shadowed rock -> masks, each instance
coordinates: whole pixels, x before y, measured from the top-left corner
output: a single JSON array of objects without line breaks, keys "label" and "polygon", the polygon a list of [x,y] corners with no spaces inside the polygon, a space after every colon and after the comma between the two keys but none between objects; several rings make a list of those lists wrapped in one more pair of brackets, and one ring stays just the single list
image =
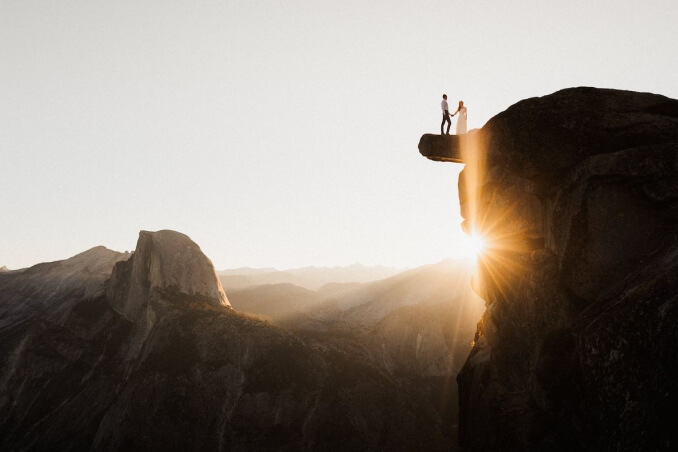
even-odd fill
[{"label": "shadowed rock", "polygon": [[0,291],[2,295],[0,306],[0,328],[28,315],[41,315],[53,322],[63,323],[76,303],[84,299],[95,298],[104,294],[107,282],[116,263],[129,259],[130,254],[113,251],[102,246],[98,246],[64,260],[38,264],[29,268],[0,273]]},{"label": "shadowed rock", "polygon": [[417,147],[422,155],[434,161],[443,161],[448,162],[463,163],[461,148],[461,142],[467,136],[463,135],[449,135],[423,134]]},{"label": "shadowed rock", "polygon": [[574,88],[517,103],[488,121],[478,133],[473,149],[478,161],[468,162],[459,179],[459,197],[466,228],[485,236],[489,244],[480,259],[477,289],[488,305],[478,326],[475,345],[458,378],[460,394],[460,439],[463,451],[574,450],[672,450],[678,443],[678,433],[670,420],[678,400],[678,295],[678,115],[678,101],[654,94],[591,88]]},{"label": "shadowed rock", "polygon": [[548,96],[523,100],[490,119],[481,131],[487,154],[488,165],[500,165],[523,177],[542,178],[546,175],[561,174],[593,155],[610,153],[622,150],[664,143],[674,143],[678,141],[678,101],[656,94],[583,87],[562,90]]}]

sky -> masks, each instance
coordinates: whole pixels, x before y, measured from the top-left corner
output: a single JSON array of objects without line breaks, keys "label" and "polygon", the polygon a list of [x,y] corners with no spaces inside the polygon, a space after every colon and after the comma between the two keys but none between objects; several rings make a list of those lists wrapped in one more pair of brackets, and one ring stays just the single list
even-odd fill
[{"label": "sky", "polygon": [[678,99],[678,59],[676,55],[678,4],[675,0],[466,1],[416,0],[68,1],[0,0],[0,264],[15,269],[68,257],[100,244],[119,251],[133,250],[140,230],[174,229],[190,236],[219,269],[247,266],[283,268],[361,264],[412,267],[466,254],[458,206],[457,177],[463,165],[428,161],[418,154],[417,144],[422,133],[439,133],[441,95],[447,92],[451,106],[464,99],[471,130],[520,100],[575,86],[591,86],[652,92]]}]

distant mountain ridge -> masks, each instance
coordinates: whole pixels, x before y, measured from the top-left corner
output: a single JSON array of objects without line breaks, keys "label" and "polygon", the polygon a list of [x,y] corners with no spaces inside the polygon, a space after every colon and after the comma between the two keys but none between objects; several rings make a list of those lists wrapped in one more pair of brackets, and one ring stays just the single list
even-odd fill
[{"label": "distant mountain ridge", "polygon": [[355,320],[374,321],[381,319],[394,310],[400,307],[405,306],[434,304],[470,298],[477,298],[470,288],[470,281],[473,269],[470,261],[448,259],[440,262],[404,271],[390,277],[360,285],[346,285],[344,290],[340,290],[340,286],[324,286],[320,291],[326,293],[328,301],[336,303],[337,308],[343,311]]},{"label": "distant mountain ridge", "polygon": [[241,289],[251,286],[270,284],[279,284],[288,283],[311,290],[317,290],[326,284],[333,283],[368,282],[383,279],[395,275],[403,270],[382,266],[367,266],[357,263],[349,266],[327,267],[316,267],[310,266],[284,270],[279,270],[272,268],[255,268],[245,267],[234,269],[229,269],[217,272],[225,289]]},{"label": "distant mountain ridge", "polygon": [[477,321],[482,314],[484,303],[471,289],[471,279],[474,269],[468,260],[445,260],[438,263],[411,269],[381,280],[364,283],[329,283],[316,292],[289,283],[260,285],[227,291],[232,306],[237,311],[264,317],[273,323],[304,336],[321,337],[340,347],[359,351],[393,372],[408,371],[424,376],[442,376],[457,375],[471,348]]},{"label": "distant mountain ridge", "polygon": [[295,317],[304,316],[318,320],[347,321],[353,323],[371,323],[380,320],[393,311],[405,306],[429,305],[464,301],[478,306],[475,315],[479,317],[482,311],[482,302],[470,289],[472,266],[467,260],[445,260],[438,263],[407,270],[379,280],[366,282],[327,283],[315,291],[290,283],[261,284],[242,288],[225,288],[235,310],[269,317],[275,322],[286,323]]}]

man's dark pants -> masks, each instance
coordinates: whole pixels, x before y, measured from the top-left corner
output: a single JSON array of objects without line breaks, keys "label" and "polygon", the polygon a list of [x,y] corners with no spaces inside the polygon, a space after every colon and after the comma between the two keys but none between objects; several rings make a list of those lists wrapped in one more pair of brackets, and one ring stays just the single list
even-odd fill
[{"label": "man's dark pants", "polygon": [[443,116],[441,124],[441,135],[443,135],[443,127],[446,121],[448,123],[447,128],[447,132],[445,133],[449,135],[449,132],[451,124],[451,119],[449,113],[445,111],[444,113],[443,111]]}]

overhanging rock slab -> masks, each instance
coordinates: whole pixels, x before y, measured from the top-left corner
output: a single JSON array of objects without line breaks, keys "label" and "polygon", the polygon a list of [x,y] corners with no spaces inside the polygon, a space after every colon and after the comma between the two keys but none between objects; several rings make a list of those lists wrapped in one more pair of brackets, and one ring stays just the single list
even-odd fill
[{"label": "overhanging rock slab", "polygon": [[461,135],[448,135],[424,134],[421,138],[418,145],[419,152],[430,160],[439,161],[461,163],[465,163],[462,154],[462,143],[469,138],[469,134]]}]

